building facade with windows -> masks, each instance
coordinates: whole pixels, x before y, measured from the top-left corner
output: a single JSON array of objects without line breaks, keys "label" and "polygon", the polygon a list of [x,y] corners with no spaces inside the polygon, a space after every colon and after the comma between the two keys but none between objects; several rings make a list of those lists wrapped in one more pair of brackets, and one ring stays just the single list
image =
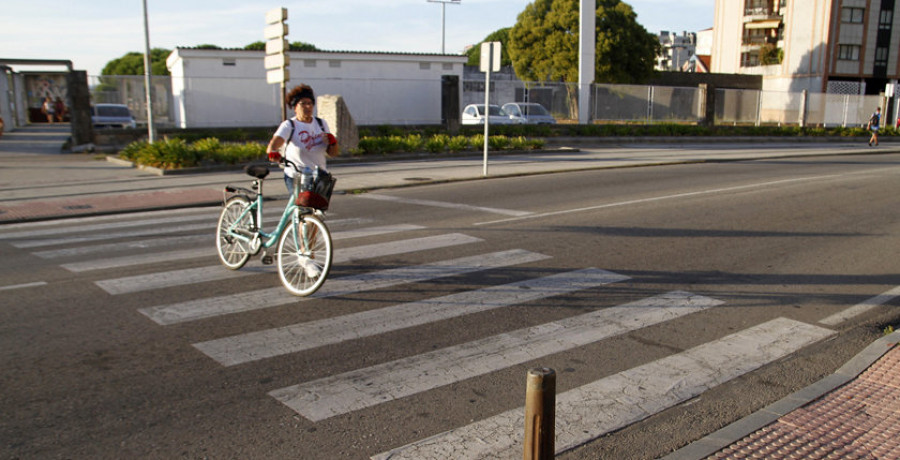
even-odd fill
[{"label": "building facade with windows", "polygon": [[685,65],[695,56],[697,43],[697,33],[684,31],[679,37],[675,32],[665,31],[661,31],[658,37],[660,45],[660,53],[657,55],[655,69],[661,71],[681,71]]},{"label": "building facade with windows", "polygon": [[764,90],[797,92],[801,91],[850,94],[877,94],[884,91],[889,84],[896,84],[900,70],[900,19],[894,10],[900,6],[896,0],[716,0],[711,66],[713,72],[762,75]]}]

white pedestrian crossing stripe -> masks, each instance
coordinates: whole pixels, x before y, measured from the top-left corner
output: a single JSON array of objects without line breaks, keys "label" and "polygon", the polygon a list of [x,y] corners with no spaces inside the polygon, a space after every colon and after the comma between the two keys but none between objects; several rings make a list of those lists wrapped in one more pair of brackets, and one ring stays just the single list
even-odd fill
[{"label": "white pedestrian crossing stripe", "polygon": [[[184,250],[125,256],[107,259],[102,259],[62,264],[61,267],[73,272],[77,272],[124,267],[171,261],[190,259],[216,255],[214,236],[208,236],[203,238],[206,243],[199,248]],[[360,229],[351,231],[332,233],[333,241],[387,234],[420,229],[425,227],[410,225],[395,225]],[[172,276],[166,276],[167,280],[178,279],[183,274],[183,284],[230,278],[234,276],[220,271],[225,268],[220,265],[215,266],[186,270],[182,274],[176,273]],[[358,256],[345,260],[379,257],[383,255],[398,254],[403,252],[388,252],[383,254],[376,251],[370,255]],[[147,284],[141,289],[142,283],[139,279],[136,287],[140,290],[154,289],[162,287],[172,287],[166,284],[159,286]],[[428,247],[418,247],[413,243],[406,252],[428,249]],[[336,254],[336,261],[345,261]],[[375,249],[370,247],[363,247],[368,250]]]},{"label": "white pedestrian crossing stripe", "polygon": [[299,297],[291,295],[282,287],[244,292],[237,294],[140,309],[139,311],[159,324],[164,325],[195,320],[217,316],[266,308],[326,297],[347,295],[372,290],[460,275],[509,266],[534,262],[547,259],[549,256],[517,249],[415,266],[395,268],[329,280],[314,295],[307,297]]},{"label": "white pedestrian crossing stripe", "polygon": [[229,366],[300,351],[457,317],[537,300],[625,280],[626,276],[597,269],[586,269],[579,271],[555,275],[415,302],[328,319],[267,330],[195,344],[197,348],[223,365]]},{"label": "white pedestrian crossing stripe", "polygon": [[[236,271],[226,269],[220,265],[209,266],[96,281],[96,285],[113,295],[130,293],[234,278],[267,272],[274,273],[274,269],[246,268]],[[383,243],[354,248],[348,248],[334,254],[333,263],[343,263],[355,260],[359,260],[453,246],[478,242],[483,240],[461,234],[449,234],[408,240],[397,242]],[[76,264],[76,268],[85,267]],[[93,265],[86,265],[89,270]]]},{"label": "white pedestrian crossing stripe", "polygon": [[414,394],[588,344],[719,305],[721,301],[684,292],[674,292],[664,295],[495,336],[456,346],[273,391],[271,395],[308,419],[316,421]]},{"label": "white pedestrian crossing stripe", "polygon": [[[630,369],[558,395],[556,407],[556,454],[572,449],[694,397],[715,386],[722,384],[829,336],[833,331],[792,320],[780,318],[641,366]],[[454,458],[522,458],[524,408],[518,408],[372,457],[373,460],[434,460]]]}]

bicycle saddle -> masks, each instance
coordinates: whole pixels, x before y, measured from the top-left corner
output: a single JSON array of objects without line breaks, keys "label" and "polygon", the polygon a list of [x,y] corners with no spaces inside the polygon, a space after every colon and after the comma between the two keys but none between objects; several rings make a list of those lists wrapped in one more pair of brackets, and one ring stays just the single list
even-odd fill
[{"label": "bicycle saddle", "polygon": [[248,165],[244,167],[245,172],[249,175],[256,178],[261,179],[265,178],[270,172],[267,166],[261,165]]}]

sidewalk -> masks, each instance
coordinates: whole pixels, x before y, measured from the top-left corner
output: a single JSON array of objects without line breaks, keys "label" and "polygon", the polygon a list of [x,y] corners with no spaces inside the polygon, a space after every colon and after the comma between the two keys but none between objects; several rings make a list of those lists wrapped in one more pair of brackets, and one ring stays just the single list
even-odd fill
[{"label": "sidewalk", "polygon": [[900,338],[900,330],[877,340],[830,376],[717,431],[663,458],[663,460],[732,459],[756,458],[773,459],[822,459],[826,458],[855,459],[900,459],[900,347],[896,346]]},{"label": "sidewalk", "polygon": [[[708,458],[855,458],[900,458],[900,347],[893,346],[900,340],[900,332],[895,332],[875,342],[831,376],[664,457],[669,460],[690,460]],[[60,218],[221,204],[224,184],[249,184],[249,177],[239,170],[163,176],[107,160],[105,155],[60,153],[68,134],[68,124],[31,126],[0,137],[0,228],[14,223]],[[763,143],[746,140],[713,143],[703,139],[683,140],[677,145],[604,141],[601,145],[578,141],[577,149],[489,155],[488,176],[492,178],[581,170],[699,162],[714,162],[810,156],[880,153],[900,153],[900,145],[884,144],[877,149],[869,148],[863,138],[846,141],[799,142],[787,139]],[[484,162],[481,153],[468,156],[388,161],[332,160],[330,169],[338,179],[337,193],[484,178]],[[280,174],[276,171],[268,182],[282,192]]]}]

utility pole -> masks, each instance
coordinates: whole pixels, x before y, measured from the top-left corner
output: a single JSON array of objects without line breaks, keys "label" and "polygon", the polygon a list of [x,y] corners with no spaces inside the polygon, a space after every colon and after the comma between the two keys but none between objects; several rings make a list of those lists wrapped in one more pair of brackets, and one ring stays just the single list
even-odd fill
[{"label": "utility pole", "polygon": [[441,50],[441,54],[446,54],[445,51],[445,10],[446,4],[460,4],[461,0],[427,0],[428,2],[435,3],[442,3],[442,35]]},{"label": "utility pole", "polygon": [[148,130],[149,143],[155,142],[156,136],[152,107],[151,65],[150,48],[149,31],[147,7],[147,0],[143,0],[143,10],[144,24],[145,42],[144,65],[144,74],[147,110]]}]

